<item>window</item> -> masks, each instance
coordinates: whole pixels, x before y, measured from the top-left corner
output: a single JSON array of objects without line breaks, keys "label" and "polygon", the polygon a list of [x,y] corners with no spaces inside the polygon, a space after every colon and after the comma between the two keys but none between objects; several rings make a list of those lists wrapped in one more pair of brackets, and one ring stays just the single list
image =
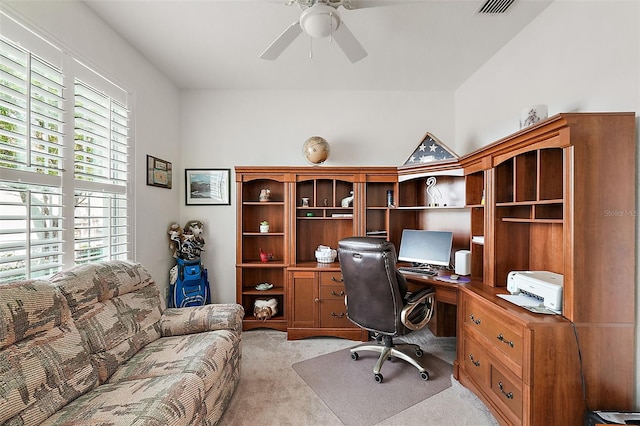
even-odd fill
[{"label": "window", "polygon": [[16,279],[45,277],[59,271],[62,265],[63,242],[61,237],[62,233],[62,197],[59,188],[6,182],[0,182],[0,283]]},{"label": "window", "polygon": [[126,107],[107,95],[76,79],[74,117],[75,122],[74,153],[75,205],[74,221],[75,263],[85,263],[90,261],[110,259],[126,259],[128,254],[127,184],[128,178],[128,112]]},{"label": "window", "polygon": [[127,259],[132,251],[130,212],[129,116],[127,92],[4,15],[0,13],[3,33],[0,37],[0,283],[18,279],[45,278],[73,264],[112,259]]}]

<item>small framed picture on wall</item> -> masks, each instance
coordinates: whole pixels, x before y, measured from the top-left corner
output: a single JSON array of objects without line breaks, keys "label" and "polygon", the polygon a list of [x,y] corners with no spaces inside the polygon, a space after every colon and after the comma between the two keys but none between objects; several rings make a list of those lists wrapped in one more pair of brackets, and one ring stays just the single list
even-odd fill
[{"label": "small framed picture on wall", "polygon": [[170,189],[172,188],[172,164],[167,161],[159,159],[150,155],[147,155],[147,185]]},{"label": "small framed picture on wall", "polygon": [[185,185],[186,205],[230,205],[230,169],[185,169]]}]

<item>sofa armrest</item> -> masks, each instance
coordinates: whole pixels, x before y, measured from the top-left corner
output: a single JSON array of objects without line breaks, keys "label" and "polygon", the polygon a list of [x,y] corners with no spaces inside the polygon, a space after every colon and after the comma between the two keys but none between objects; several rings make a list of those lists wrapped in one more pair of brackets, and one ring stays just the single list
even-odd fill
[{"label": "sofa armrest", "polygon": [[169,308],[164,311],[160,320],[162,337],[199,333],[200,332],[220,330],[230,330],[240,333],[242,330],[242,321],[244,314],[244,310],[242,306],[238,304],[211,304],[202,306],[178,308]]}]

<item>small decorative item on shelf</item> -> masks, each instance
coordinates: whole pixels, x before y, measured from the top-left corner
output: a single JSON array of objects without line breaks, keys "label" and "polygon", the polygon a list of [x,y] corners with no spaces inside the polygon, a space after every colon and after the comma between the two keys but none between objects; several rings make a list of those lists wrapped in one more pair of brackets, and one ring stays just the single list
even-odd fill
[{"label": "small decorative item on shelf", "polygon": [[261,233],[268,233],[270,229],[270,227],[268,221],[261,221],[259,227]]},{"label": "small decorative item on shelf", "polygon": [[342,199],[341,204],[342,207],[348,207],[352,204],[354,197],[354,192],[352,191],[350,191],[350,195],[349,196]]},{"label": "small decorative item on shelf", "polygon": [[337,251],[334,249],[332,249],[328,246],[320,245],[315,252],[315,256],[318,263],[333,263],[337,255]]},{"label": "small decorative item on shelf", "polygon": [[395,207],[394,205],[393,194],[393,190],[387,190],[387,194],[386,192],[387,198],[387,207]]},{"label": "small decorative item on shelf", "polygon": [[260,260],[265,263],[266,263],[275,259],[273,258],[275,257],[273,253],[269,253],[265,252],[261,249],[260,250]]},{"label": "small decorative item on shelf", "polygon": [[273,288],[273,284],[267,282],[263,282],[255,286],[256,289],[260,291],[264,291]]},{"label": "small decorative item on shelf", "polygon": [[522,110],[520,117],[520,127],[521,129],[532,125],[544,119],[548,118],[548,109],[547,105],[542,104],[529,107]]},{"label": "small decorative item on shelf", "polygon": [[304,207],[309,207],[309,198],[307,197],[302,197],[301,202],[301,206]]},{"label": "small decorative item on shelf", "polygon": [[436,177],[430,176],[432,177],[427,178],[426,182],[427,188],[427,194],[430,196],[431,200],[428,205],[431,207],[439,206],[439,202],[442,197],[442,194],[436,186],[437,181]]},{"label": "small decorative item on shelf", "polygon": [[311,136],[303,145],[302,152],[304,157],[307,162],[313,165],[319,165],[323,163],[328,159],[330,152],[330,146],[326,139],[318,136]]},{"label": "small decorative item on shelf", "polygon": [[267,202],[271,200],[271,193],[270,189],[262,189],[259,196],[259,201],[262,202]]},{"label": "small decorative item on shelf", "polygon": [[254,303],[254,317],[259,320],[265,321],[271,318],[278,312],[277,308],[278,302],[274,297],[269,299],[256,299]]}]

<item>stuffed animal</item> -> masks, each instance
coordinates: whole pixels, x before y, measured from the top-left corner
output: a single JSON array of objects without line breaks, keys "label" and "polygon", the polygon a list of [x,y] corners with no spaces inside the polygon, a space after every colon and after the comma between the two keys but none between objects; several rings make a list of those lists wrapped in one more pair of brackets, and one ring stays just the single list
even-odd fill
[{"label": "stuffed animal", "polygon": [[277,306],[278,302],[274,297],[269,299],[256,299],[254,303],[254,317],[259,320],[265,321],[273,317],[277,312]]}]

